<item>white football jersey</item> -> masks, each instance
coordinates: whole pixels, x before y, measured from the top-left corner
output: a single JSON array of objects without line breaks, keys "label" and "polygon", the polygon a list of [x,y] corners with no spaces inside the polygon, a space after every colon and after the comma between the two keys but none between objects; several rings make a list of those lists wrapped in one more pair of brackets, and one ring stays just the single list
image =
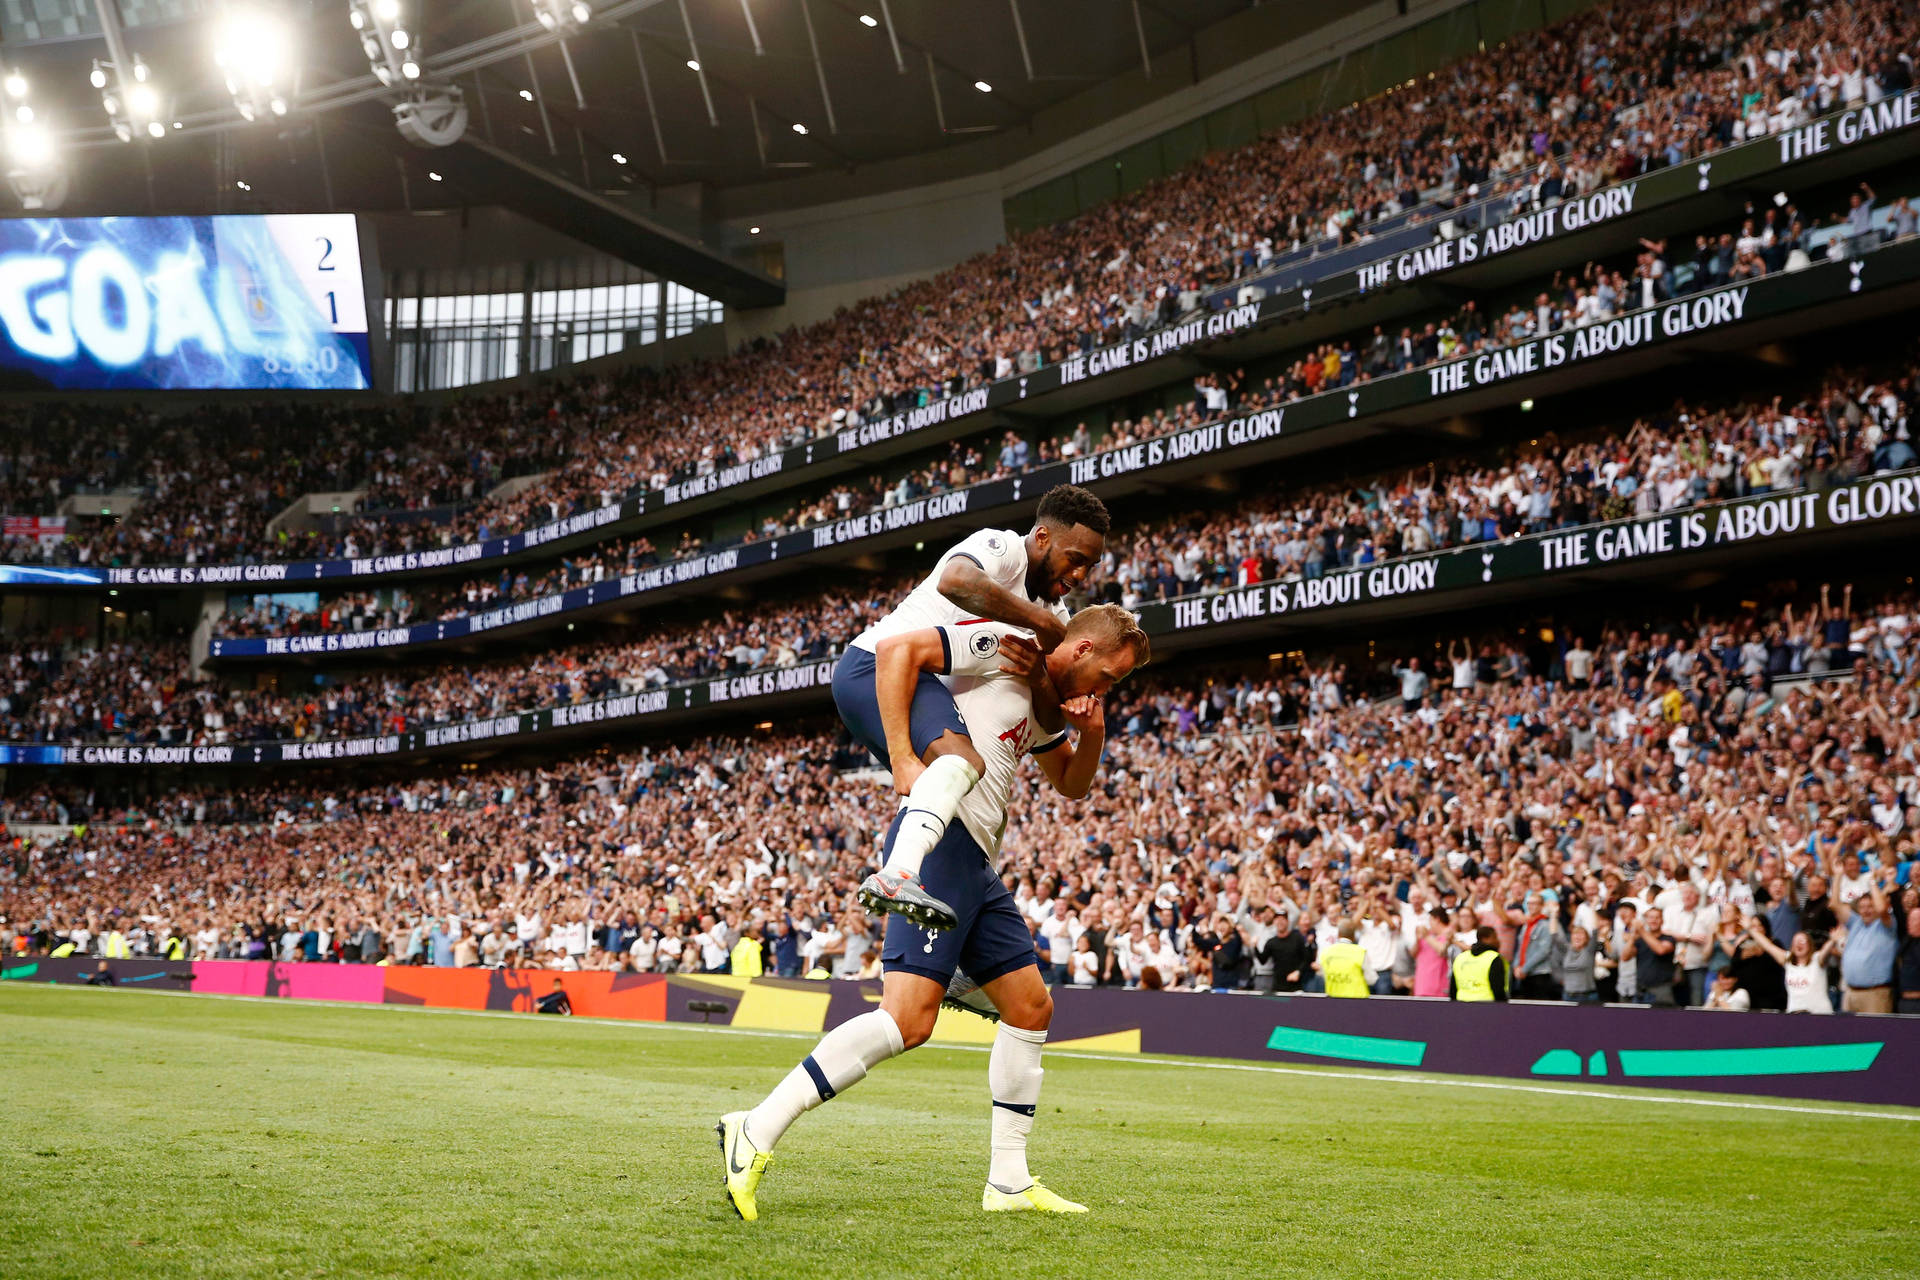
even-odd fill
[{"label": "white football jersey", "polygon": [[[941,594],[937,585],[946,563],[959,556],[974,560],[991,579],[1021,599],[1029,599],[1025,581],[1028,565],[1023,536],[1011,531],[990,529],[978,531],[944,553],[928,576],[917,585],[893,611],[853,639],[852,646],[875,652],[879,640],[888,636],[967,621],[971,615]],[[1048,606],[1064,623],[1071,615],[1064,605],[1055,603]]]},{"label": "white football jersey", "polygon": [[1035,720],[1029,686],[1025,681],[1000,670],[1000,640],[1005,635],[1018,634],[1031,639],[1031,633],[992,621],[976,620],[939,627],[949,662],[943,677],[985,767],[981,780],[961,801],[956,815],[990,859],[997,857],[1006,825],[1011,794],[1023,756],[1054,750],[1067,740],[1067,731],[1047,736]]}]

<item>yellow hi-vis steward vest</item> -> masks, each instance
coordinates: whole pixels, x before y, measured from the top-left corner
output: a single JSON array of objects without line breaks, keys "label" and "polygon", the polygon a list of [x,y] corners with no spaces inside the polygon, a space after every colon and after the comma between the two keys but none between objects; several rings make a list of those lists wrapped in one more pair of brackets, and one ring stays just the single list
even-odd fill
[{"label": "yellow hi-vis steward vest", "polygon": [[1490,949],[1483,953],[1463,952],[1455,958],[1452,967],[1457,1000],[1493,1002],[1495,996],[1490,977],[1492,965],[1499,957],[1498,949]]},{"label": "yellow hi-vis steward vest", "polygon": [[743,937],[732,949],[730,957],[730,971],[732,975],[751,977],[761,976],[763,968],[760,940],[756,937]]},{"label": "yellow hi-vis steward vest", "polygon": [[1364,998],[1370,994],[1364,971],[1365,951],[1358,943],[1342,940],[1330,946],[1320,955],[1327,996],[1337,997]]},{"label": "yellow hi-vis steward vest", "polygon": [[50,958],[67,958],[73,956],[77,949],[75,944],[70,941],[64,941],[50,951]]},{"label": "yellow hi-vis steward vest", "polygon": [[111,958],[127,958],[131,954],[126,935],[117,929],[108,934],[103,950],[105,956]]},{"label": "yellow hi-vis steward vest", "polygon": [[165,957],[169,960],[181,960],[185,958],[185,946],[183,940],[177,936],[169,938],[165,945]]}]

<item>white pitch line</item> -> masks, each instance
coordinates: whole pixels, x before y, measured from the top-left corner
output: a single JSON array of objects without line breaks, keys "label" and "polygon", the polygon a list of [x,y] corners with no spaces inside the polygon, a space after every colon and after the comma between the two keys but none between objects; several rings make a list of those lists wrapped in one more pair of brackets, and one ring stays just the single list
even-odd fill
[{"label": "white pitch line", "polygon": [[[1591,1088],[1571,1088],[1426,1075],[1245,1063],[1227,1063],[1170,1057],[1054,1049],[1045,1055],[1050,1059],[1073,1059],[1123,1065],[1161,1066],[1445,1088],[1465,1088],[1607,1100],[1812,1115],[1920,1122],[1920,1110],[1870,1111],[1848,1108],[1728,1100],[1646,1092],[1623,1093]],[[346,1010],[402,1012],[526,1020],[541,1015],[501,1010],[477,1010],[401,1004],[313,1000],[133,987],[96,987],[11,980],[0,985],[0,990],[33,989],[117,992]],[[683,1032],[817,1041],[815,1033],[606,1018],[566,1018],[569,1025],[620,1030]],[[928,1042],[921,1049],[987,1053],[991,1046]]]}]

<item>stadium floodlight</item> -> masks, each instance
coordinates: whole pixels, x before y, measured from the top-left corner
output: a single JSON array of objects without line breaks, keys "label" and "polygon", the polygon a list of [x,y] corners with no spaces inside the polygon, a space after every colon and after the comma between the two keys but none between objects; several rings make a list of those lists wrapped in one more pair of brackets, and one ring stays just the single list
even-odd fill
[{"label": "stadium floodlight", "polygon": [[47,164],[54,158],[56,151],[50,131],[43,124],[8,129],[8,156],[16,164],[38,166]]},{"label": "stadium floodlight", "polygon": [[237,112],[249,123],[267,114],[284,115],[287,109],[287,91],[296,75],[293,30],[282,14],[248,5],[227,8],[213,29],[213,58],[224,74],[225,84]]},{"label": "stadium floodlight", "polygon": [[384,86],[404,86],[404,97],[393,105],[396,126],[401,135],[416,146],[435,148],[453,145],[466,131],[469,110],[459,87],[424,83],[418,33],[407,29],[401,0],[349,0],[349,21],[358,34],[372,72]]},{"label": "stadium floodlight", "polygon": [[863,13],[859,15],[859,22],[869,28],[876,28],[878,25],[878,21],[868,14]]},{"label": "stadium floodlight", "polygon": [[29,88],[26,78],[17,70],[8,73],[5,78],[4,86],[7,96],[14,99],[24,99],[27,95]]},{"label": "stadium floodlight", "polygon": [[805,124],[798,122],[794,122],[791,127],[794,133],[804,136],[809,133],[809,129]]},{"label": "stadium floodlight", "polygon": [[991,93],[992,89],[991,84],[983,80],[977,80],[973,83],[976,90],[984,94]]},{"label": "stadium floodlight", "polygon": [[5,160],[8,185],[25,211],[56,210],[64,201],[69,191],[69,177],[60,157],[52,131],[43,120],[13,122],[5,127]]},{"label": "stadium floodlight", "polygon": [[409,78],[404,69],[404,64],[415,61],[414,55],[402,52],[415,42],[401,23],[401,9],[396,0],[352,0],[349,9],[349,21],[360,34],[362,49],[371,70],[382,85],[389,86]]},{"label": "stadium floodlight", "polygon": [[282,83],[289,76],[292,60],[293,33],[284,18],[267,10],[249,7],[229,9],[215,27],[214,61],[230,76],[266,86]]},{"label": "stadium floodlight", "polygon": [[547,31],[562,35],[572,34],[588,24],[594,16],[591,6],[584,0],[533,0],[536,19]]},{"label": "stadium floodlight", "polygon": [[152,125],[168,114],[166,96],[154,81],[144,62],[135,56],[129,68],[123,69],[111,60],[96,60],[92,65],[88,81],[101,90],[101,103],[115,136],[122,142],[131,142],[142,132],[155,139],[165,136],[165,128],[155,130]]}]

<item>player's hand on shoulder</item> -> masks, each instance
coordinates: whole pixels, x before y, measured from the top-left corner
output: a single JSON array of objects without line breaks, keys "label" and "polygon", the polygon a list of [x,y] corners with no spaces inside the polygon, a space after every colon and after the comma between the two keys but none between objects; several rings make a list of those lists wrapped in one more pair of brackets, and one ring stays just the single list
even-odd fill
[{"label": "player's hand on shoulder", "polygon": [[1001,671],[1015,676],[1033,687],[1037,687],[1047,678],[1043,652],[1033,639],[1016,632],[1010,632],[1000,638],[999,651]]},{"label": "player's hand on shoulder", "polygon": [[1038,616],[1033,620],[1032,627],[1041,652],[1049,652],[1065,640],[1065,624],[1048,609],[1038,609]]},{"label": "player's hand on shoulder", "polygon": [[1089,696],[1080,696],[1064,702],[1061,707],[1064,718],[1071,727],[1083,734],[1093,731],[1104,731],[1104,705],[1101,699]]}]

